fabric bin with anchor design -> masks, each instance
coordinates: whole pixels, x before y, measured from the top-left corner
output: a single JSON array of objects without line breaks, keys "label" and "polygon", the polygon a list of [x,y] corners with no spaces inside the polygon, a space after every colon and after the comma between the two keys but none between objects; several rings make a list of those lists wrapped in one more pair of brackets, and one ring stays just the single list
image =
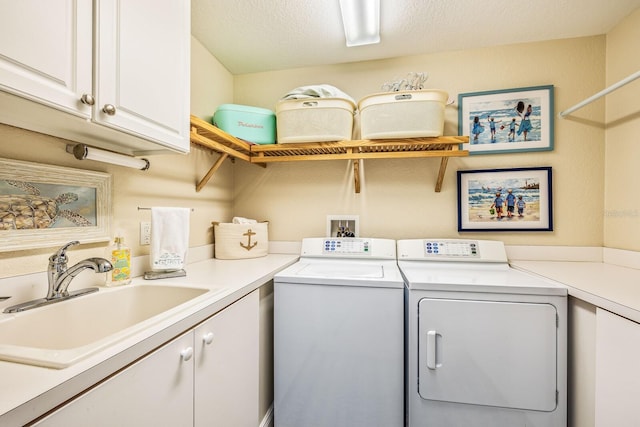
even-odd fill
[{"label": "fabric bin with anchor design", "polygon": [[268,222],[262,222],[246,224],[225,223],[213,222],[214,228],[214,255],[216,259],[242,259],[262,257],[268,255]]}]

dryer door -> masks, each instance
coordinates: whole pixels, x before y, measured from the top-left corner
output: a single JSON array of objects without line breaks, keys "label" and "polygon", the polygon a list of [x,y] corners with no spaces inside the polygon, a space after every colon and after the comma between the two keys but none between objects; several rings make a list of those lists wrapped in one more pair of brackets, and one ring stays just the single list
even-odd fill
[{"label": "dryer door", "polygon": [[551,304],[441,299],[424,298],[419,301],[419,393],[422,399],[530,410],[552,411],[556,408],[557,334],[556,308]]}]

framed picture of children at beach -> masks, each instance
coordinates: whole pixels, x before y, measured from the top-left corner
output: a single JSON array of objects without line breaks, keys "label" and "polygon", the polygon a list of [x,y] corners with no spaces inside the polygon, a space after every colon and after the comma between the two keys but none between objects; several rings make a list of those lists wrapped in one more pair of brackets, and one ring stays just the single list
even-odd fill
[{"label": "framed picture of children at beach", "polygon": [[458,231],[553,231],[552,200],[552,167],[530,168],[497,169],[487,170],[465,170],[457,172],[458,200]]},{"label": "framed picture of children at beach", "polygon": [[553,150],[554,105],[553,94],[553,85],[459,94],[458,131],[460,135],[469,136],[469,144],[464,147],[471,154],[489,154]]}]

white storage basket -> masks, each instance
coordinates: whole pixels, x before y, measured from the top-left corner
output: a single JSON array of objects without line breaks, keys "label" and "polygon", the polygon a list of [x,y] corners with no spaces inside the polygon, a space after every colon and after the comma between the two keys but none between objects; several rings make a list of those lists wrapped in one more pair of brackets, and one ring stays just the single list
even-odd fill
[{"label": "white storage basket", "polygon": [[361,139],[379,139],[402,138],[433,137],[442,136],[444,127],[444,110],[448,96],[447,92],[436,90],[426,90],[422,91],[403,91],[382,93],[366,96],[359,103]]},{"label": "white storage basket", "polygon": [[216,259],[242,259],[262,257],[268,255],[268,222],[264,222],[248,224],[222,223],[214,222],[214,253]]},{"label": "white storage basket", "polygon": [[321,142],[351,140],[352,135],[355,106],[351,101],[340,98],[311,98],[307,99],[284,100],[279,102],[276,107],[277,143],[283,143]]}]

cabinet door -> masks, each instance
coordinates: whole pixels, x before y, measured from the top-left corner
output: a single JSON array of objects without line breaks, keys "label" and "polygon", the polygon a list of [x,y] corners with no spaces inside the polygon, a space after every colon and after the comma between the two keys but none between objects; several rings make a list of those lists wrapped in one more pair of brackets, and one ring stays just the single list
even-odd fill
[{"label": "cabinet door", "polygon": [[193,372],[194,366],[193,357],[186,357],[182,355],[183,350],[193,349],[193,331],[177,338],[135,364],[95,387],[36,424],[38,426],[82,427],[144,426],[193,426]]},{"label": "cabinet door", "polygon": [[94,120],[101,124],[154,140],[163,145],[185,152],[189,152],[190,2],[182,0],[165,0],[161,4],[154,0],[125,1],[121,0],[96,0],[97,11],[95,80],[96,84],[96,102],[94,106]]},{"label": "cabinet door", "polygon": [[92,94],[92,1],[58,0],[22,0],[16,2],[4,1],[0,15],[0,89],[73,114],[89,118],[91,112],[90,107],[81,102],[82,94]]},{"label": "cabinet door", "polygon": [[598,308],[596,312],[596,340],[595,411],[595,425],[603,427],[614,426],[618,427],[637,426],[640,418],[640,410],[637,405],[640,400],[640,366],[638,362],[640,358],[640,324]]},{"label": "cabinet door", "polygon": [[195,329],[196,364],[195,383],[195,427],[231,426],[236,427],[254,427],[259,424],[258,415],[259,364],[259,294],[256,290],[216,315]]}]

